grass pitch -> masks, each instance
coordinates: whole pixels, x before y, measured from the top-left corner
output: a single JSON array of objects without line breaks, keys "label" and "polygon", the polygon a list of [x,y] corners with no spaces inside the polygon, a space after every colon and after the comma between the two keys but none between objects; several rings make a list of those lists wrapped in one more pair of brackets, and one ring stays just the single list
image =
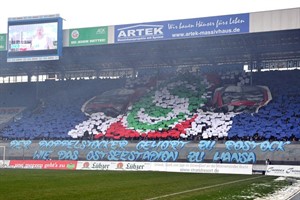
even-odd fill
[{"label": "grass pitch", "polygon": [[276,177],[257,175],[242,175],[208,174],[181,173],[159,172],[97,171],[65,171],[43,170],[7,169],[0,169],[0,199],[3,200],[40,200],[107,200],[139,200],[170,199],[174,200],[178,199],[201,200],[249,199],[253,199],[260,196],[273,192],[279,188],[289,184],[285,181],[277,182],[273,181]]}]

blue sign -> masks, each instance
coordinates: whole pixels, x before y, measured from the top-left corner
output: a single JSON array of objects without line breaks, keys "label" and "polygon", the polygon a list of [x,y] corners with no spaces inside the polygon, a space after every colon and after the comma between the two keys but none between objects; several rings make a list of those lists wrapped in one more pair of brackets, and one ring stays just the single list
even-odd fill
[{"label": "blue sign", "polygon": [[249,33],[249,13],[243,14],[221,16],[201,18],[167,21],[137,24],[121,25],[115,26],[115,43],[117,43],[147,41],[177,39],[189,38],[204,37],[222,35],[228,35],[245,33]]}]

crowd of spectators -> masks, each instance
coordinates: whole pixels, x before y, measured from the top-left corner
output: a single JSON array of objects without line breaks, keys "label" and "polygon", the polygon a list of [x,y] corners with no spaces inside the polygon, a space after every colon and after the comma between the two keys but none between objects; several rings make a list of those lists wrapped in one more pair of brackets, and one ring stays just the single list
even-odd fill
[{"label": "crowd of spectators", "polygon": [[[246,73],[242,70],[220,71],[210,69],[191,73],[171,71],[166,70],[163,75],[154,73],[147,76],[146,72],[142,71],[139,77],[124,79],[50,81],[35,83],[4,84],[0,86],[1,94],[0,107],[24,106],[28,108],[22,113],[22,118],[12,120],[0,130],[0,137],[4,139],[172,139],[195,140],[207,139],[216,140],[284,140],[297,141],[300,137],[300,91],[299,87],[300,75],[299,70],[287,71],[275,71],[251,73]],[[267,103],[256,110],[247,111],[247,109],[240,111],[220,109],[213,104],[214,93],[217,88],[228,86],[242,87],[251,85],[264,86],[269,89],[271,97]],[[99,101],[103,92],[123,89],[131,89],[135,91],[129,98],[130,102],[126,99],[126,110],[122,110],[114,116],[100,112],[92,114],[83,113],[82,106],[93,97],[100,96]]]}]

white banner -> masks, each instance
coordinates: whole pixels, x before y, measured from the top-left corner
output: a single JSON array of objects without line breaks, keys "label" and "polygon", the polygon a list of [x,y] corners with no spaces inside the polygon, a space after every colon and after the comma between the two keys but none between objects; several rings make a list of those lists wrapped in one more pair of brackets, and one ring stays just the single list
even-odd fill
[{"label": "white banner", "polygon": [[10,160],[3,160],[5,161],[1,160],[0,161],[0,168],[8,168],[9,166],[9,164]]},{"label": "white banner", "polygon": [[275,176],[285,176],[296,177],[300,177],[300,166],[290,165],[270,165],[267,167],[266,174],[266,175]]},{"label": "white banner", "polygon": [[167,171],[178,172],[200,173],[209,173],[228,174],[252,174],[252,165],[250,164],[236,164],[206,163],[181,163],[175,162],[177,163],[166,163],[167,168],[166,166]]},{"label": "white banner", "polygon": [[113,170],[136,171],[156,171],[175,172],[198,173],[208,173],[231,174],[252,174],[252,164],[230,164],[208,163],[193,163],[171,162],[121,162],[99,161],[78,161],[77,170]]},{"label": "white banner", "polygon": [[151,166],[150,162],[120,162],[100,161],[78,161],[77,166],[77,170],[115,170],[134,171],[151,171]]}]

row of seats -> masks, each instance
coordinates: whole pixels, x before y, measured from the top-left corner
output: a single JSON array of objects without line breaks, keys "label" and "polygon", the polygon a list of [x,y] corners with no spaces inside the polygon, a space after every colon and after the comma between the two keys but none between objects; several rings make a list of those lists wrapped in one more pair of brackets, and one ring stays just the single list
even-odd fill
[{"label": "row of seats", "polygon": [[81,110],[81,106],[87,99],[108,89],[123,86],[123,80],[81,80],[73,81],[69,81],[39,83],[39,98],[43,99],[44,103],[43,108],[38,112],[32,112],[35,110],[28,108],[24,113],[22,119],[16,121],[10,124],[3,129],[0,136],[3,138],[12,139],[72,139],[68,134],[68,131],[81,122],[87,119],[87,117]]}]

